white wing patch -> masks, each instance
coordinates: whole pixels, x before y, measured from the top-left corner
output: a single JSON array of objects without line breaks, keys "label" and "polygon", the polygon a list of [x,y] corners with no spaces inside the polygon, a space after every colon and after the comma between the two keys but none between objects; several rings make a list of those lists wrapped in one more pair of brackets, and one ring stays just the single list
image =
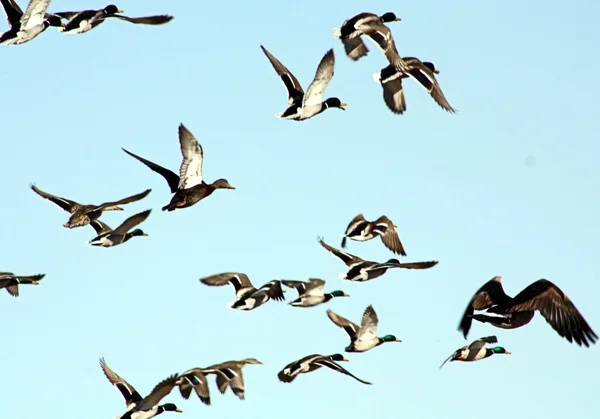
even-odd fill
[{"label": "white wing patch", "polygon": [[180,189],[188,189],[203,182],[202,176],[203,154],[202,148],[190,131],[182,125],[180,125],[179,134],[180,143],[183,160],[180,169],[180,181],[178,187]]},{"label": "white wing patch", "polygon": [[29,3],[27,8],[21,19],[21,30],[27,30],[42,24],[45,21],[44,16],[49,6],[51,0],[31,0]]}]

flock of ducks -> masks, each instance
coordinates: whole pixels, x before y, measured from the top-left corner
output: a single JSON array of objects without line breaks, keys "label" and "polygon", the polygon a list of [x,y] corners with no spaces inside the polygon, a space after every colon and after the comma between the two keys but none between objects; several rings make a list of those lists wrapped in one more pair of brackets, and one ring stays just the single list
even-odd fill
[{"label": "flock of ducks", "polygon": [[[514,329],[529,324],[537,310],[558,334],[571,342],[588,347],[596,342],[597,336],[569,298],[559,287],[544,278],[536,281],[512,298],[503,291],[500,276],[496,276],[482,286],[471,298],[457,328],[466,340],[473,320],[504,329]],[[400,58],[390,30],[384,23],[401,20],[393,13],[388,12],[380,16],[372,13],[361,13],[345,21],[341,27],[334,30],[334,37],[339,38],[348,57],[354,62],[369,53],[361,37],[367,37],[384,52],[389,64],[373,77],[383,88],[383,99],[391,111],[401,114],[407,109],[402,84],[403,79],[412,78],[428,91],[434,100],[447,112],[456,112],[448,103],[434,75],[440,73],[432,63],[413,58]],[[214,375],[219,392],[224,394],[228,387],[240,400],[246,398],[242,368],[249,364],[262,364],[255,358],[241,360],[232,360],[171,375],[158,383],[146,397],[142,397],[135,388],[108,367],[104,359],[100,359],[100,365],[106,377],[121,393],[126,403],[126,410],[119,419],[147,419],[167,411],[182,412],[174,403],[160,403],[177,386],[183,399],[189,399],[193,390],[203,404],[211,405],[207,376]],[[112,4],[96,11],[46,13],[51,0],[31,0],[24,14],[14,0],[0,0],[6,13],[10,28],[0,38],[1,44],[20,44],[31,40],[50,26],[57,26],[65,33],[82,33],[94,28],[110,17],[134,23],[156,25],[168,22],[173,18],[166,15],[132,18],[121,15],[122,11]],[[285,287],[296,290],[298,297],[288,304],[296,307],[316,307],[337,297],[349,297],[343,290],[325,291],[326,280],[311,277],[308,281],[286,280],[272,280],[256,289],[246,274],[239,272],[225,272],[199,279],[201,283],[211,287],[232,285],[236,300],[226,304],[233,309],[247,311],[256,309],[271,300],[284,301]],[[191,207],[218,189],[236,189],[225,179],[221,178],[211,183],[205,183],[202,172],[204,158],[203,149],[189,129],[180,123],[178,130],[179,142],[183,159],[178,174],[127,150],[123,151],[163,177],[167,181],[172,197],[162,210],[169,211]],[[150,189],[125,198],[96,205],[84,204],[48,193],[32,184],[31,189],[41,197],[50,201],[70,214],[64,228],[75,228],[90,225],[96,234],[88,244],[104,247],[120,245],[135,237],[148,235],[137,226],[150,216],[151,208],[131,216],[114,230],[99,219],[104,211],[123,211],[122,205],[142,200],[150,193]],[[334,73],[335,56],[332,48],[322,58],[313,80],[305,92],[296,77],[261,44],[262,50],[283,82],[288,94],[288,107],[275,115],[283,119],[306,120],[330,108],[345,109],[345,104],[336,97],[323,100],[323,94]],[[345,263],[348,269],[338,275],[342,280],[360,282],[372,280],[395,268],[412,269],[429,269],[437,265],[439,261],[401,262],[395,257],[385,261],[369,261],[327,244],[323,238],[318,238],[319,245]],[[359,325],[331,310],[325,311],[331,322],[346,332],[350,340],[344,351],[349,353],[366,352],[388,342],[402,342],[393,334],[378,336],[378,316],[373,306],[369,304],[364,311]],[[379,238],[388,250],[403,257],[407,255],[394,223],[385,214],[371,222],[359,214],[350,221],[342,235],[341,248],[345,250],[348,240],[363,242]],[[309,373],[324,367],[349,376],[364,384],[372,384],[355,376],[338,363],[348,361],[341,353],[331,355],[311,354],[289,363],[276,374],[282,383],[292,383],[298,375]],[[476,361],[498,354],[511,354],[504,347],[487,347],[498,342],[496,336],[487,336],[476,340],[456,350],[442,365],[449,361]],[[7,272],[0,272],[0,289],[5,288],[11,296],[19,297],[19,285],[37,284],[46,274],[22,276]]]}]

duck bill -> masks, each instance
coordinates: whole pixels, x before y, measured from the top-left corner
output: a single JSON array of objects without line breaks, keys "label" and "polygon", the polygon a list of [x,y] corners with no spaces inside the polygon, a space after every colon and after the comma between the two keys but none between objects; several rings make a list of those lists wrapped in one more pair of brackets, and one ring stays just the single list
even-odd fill
[{"label": "duck bill", "polygon": [[340,105],[340,109],[345,110],[347,110],[344,108],[348,105],[345,103],[341,102]]},{"label": "duck bill", "polygon": [[230,185],[225,188],[229,189],[237,189],[233,186]]},{"label": "duck bill", "polygon": [[402,342],[400,339],[396,338],[395,341],[396,342]]},{"label": "duck bill", "polygon": [[507,354],[511,354],[511,352],[507,351],[503,353]]},{"label": "duck bill", "polygon": [[177,408],[176,407],[175,412],[182,413],[183,411],[181,409]]},{"label": "duck bill", "polygon": [[117,13],[124,13],[124,11],[120,9],[119,10],[118,8]]},{"label": "duck bill", "polygon": [[342,361],[349,362],[349,360],[344,357],[343,356]]},{"label": "duck bill", "polygon": [[345,293],[341,296],[346,297],[350,297],[350,295]]},{"label": "duck bill", "polygon": [[147,233],[143,233],[142,236],[148,236],[148,234]]},{"label": "duck bill", "polygon": [[40,283],[38,281],[32,280],[31,283],[33,285],[37,285]]},{"label": "duck bill", "polygon": [[437,68],[432,71],[436,74],[439,74],[440,72]]},{"label": "duck bill", "polygon": [[397,17],[393,20],[396,21],[401,21],[401,18]]}]

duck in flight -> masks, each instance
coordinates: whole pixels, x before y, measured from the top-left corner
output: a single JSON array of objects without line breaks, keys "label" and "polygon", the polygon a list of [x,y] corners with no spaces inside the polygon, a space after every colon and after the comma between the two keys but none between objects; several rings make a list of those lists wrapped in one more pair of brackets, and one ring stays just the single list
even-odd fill
[{"label": "duck in flight", "polygon": [[451,114],[457,112],[448,102],[435,76],[439,71],[432,62],[423,62],[417,58],[413,57],[406,57],[402,60],[406,63],[407,69],[402,72],[397,71],[392,64],[382,69],[379,73],[373,73],[373,79],[381,84],[383,91],[383,99],[389,109],[396,114],[401,114],[405,112],[407,108],[402,82],[402,79],[410,77],[426,90],[439,106]]},{"label": "duck in flight", "polygon": [[290,303],[290,305],[300,307],[312,307],[326,302],[336,297],[348,297],[349,295],[340,290],[336,290],[325,294],[324,288],[326,281],[322,279],[314,278],[310,278],[308,282],[291,280],[281,280],[282,284],[288,287],[296,289],[298,293],[298,298]]},{"label": "duck in flight", "polygon": [[230,284],[234,287],[237,300],[233,302],[226,303],[229,308],[246,311],[252,310],[264,304],[271,299],[278,301],[282,301],[286,298],[282,294],[286,292],[281,288],[281,281],[277,280],[270,281],[257,289],[252,284],[246,274],[238,272],[226,272],[199,279],[204,284],[210,286],[222,286]]},{"label": "duck in flight", "polygon": [[178,129],[180,147],[183,158],[180,168],[180,174],[179,176],[170,170],[143,158],[123,148],[123,151],[143,163],[152,170],[164,177],[168,184],[172,193],[174,194],[169,204],[161,209],[171,211],[178,209],[190,207],[210,195],[217,189],[236,189],[225,179],[219,179],[208,185],[203,179],[202,173],[203,161],[203,149],[190,131],[181,123]]},{"label": "duck in flight", "polygon": [[[348,40],[360,39],[360,35],[365,35],[377,45],[384,53],[391,65],[399,71],[403,72],[407,69],[407,65],[400,56],[394,41],[391,31],[384,23],[384,17],[387,22],[391,21],[400,20],[393,13],[389,12],[380,17],[372,13],[362,13],[346,20],[340,28],[335,28],[333,33],[334,37],[340,39],[344,42]],[[359,46],[353,56],[362,56],[366,48]],[[354,41],[349,45],[356,47],[359,41]]]},{"label": "duck in flight", "polygon": [[283,368],[278,374],[278,379],[284,383],[291,383],[298,375],[315,371],[322,367],[326,367],[343,374],[347,375],[364,384],[370,385],[371,383],[363,380],[355,376],[336,362],[343,361],[349,361],[342,355],[336,352],[336,354],[325,356],[318,354],[312,354],[290,363]]},{"label": "duck in flight", "polygon": [[346,238],[356,241],[367,241],[379,236],[385,246],[394,253],[406,256],[406,253],[401,242],[398,234],[396,230],[397,226],[386,216],[384,215],[372,222],[365,219],[364,214],[359,214],[350,221],[343,236],[341,244],[342,249],[346,247]]},{"label": "duck in flight", "polygon": [[345,273],[340,273],[339,277],[344,280],[364,282],[381,276],[386,273],[388,269],[396,268],[413,269],[428,269],[438,264],[438,261],[415,262],[405,263],[401,263],[396,259],[391,259],[386,262],[381,263],[372,261],[366,261],[359,257],[335,248],[325,243],[322,238],[318,238],[319,243],[327,250],[343,261],[350,269]]},{"label": "duck in flight", "polygon": [[88,225],[93,220],[97,220],[104,211],[121,211],[124,209],[119,206],[129,203],[138,201],[146,197],[151,192],[150,188],[141,193],[127,197],[117,201],[106,202],[99,205],[88,205],[80,204],[74,201],[65,198],[59,197],[43,191],[32,184],[30,186],[33,191],[43,198],[47,199],[61,208],[71,214],[70,218],[63,226],[66,228],[74,228]]},{"label": "duck in flight", "polygon": [[107,19],[114,18],[136,24],[158,25],[167,23],[174,18],[169,15],[158,15],[133,18],[118,14],[124,12],[115,5],[111,4],[100,10],[91,10],[75,11],[59,12],[54,14],[69,21],[59,31],[70,34],[80,34],[88,31],[96,27],[102,23]]},{"label": "duck in flight", "polygon": [[377,27],[389,22],[399,21],[402,20],[392,12],[387,12],[380,16],[373,13],[363,12],[345,21],[341,27],[334,29],[334,37],[341,39],[347,56],[354,61],[356,61],[367,55],[369,51],[360,36],[369,32],[369,27]]},{"label": "duck in flight", "polygon": [[281,79],[288,92],[288,107],[285,111],[276,114],[277,118],[289,119],[299,121],[308,119],[324,111],[329,108],[338,108],[344,110],[347,105],[339,100],[337,97],[329,98],[323,101],[323,95],[326,88],[334,74],[335,56],[332,48],[327,52],[322,59],[318,67],[314,78],[305,94],[299,82],[293,74],[276,58],[264,47],[261,44],[261,48],[266,56]]},{"label": "duck in flight", "polygon": [[25,12],[25,14],[14,0],[0,0],[1,1],[10,28],[0,35],[0,44],[4,45],[21,44],[30,41],[43,32],[50,26],[63,27],[62,18],[55,14],[48,14],[46,12],[51,0],[31,0]]},{"label": "duck in flight", "polygon": [[260,361],[255,358],[247,358],[237,361],[228,361],[210,366],[202,370],[204,374],[214,374],[216,377],[216,385],[222,395],[226,392],[227,388],[231,388],[232,392],[241,400],[245,400],[245,386],[242,369],[246,365],[252,364],[257,365],[263,365]]},{"label": "duck in flight", "polygon": [[6,289],[9,294],[14,297],[19,297],[19,285],[31,284],[32,285],[38,285],[40,280],[44,278],[46,274],[40,274],[29,276],[17,276],[10,272],[0,272],[0,289]]},{"label": "duck in flight", "polygon": [[451,362],[455,361],[472,362],[487,358],[495,354],[512,354],[503,347],[494,347],[490,348],[486,347],[486,344],[494,344],[498,342],[496,336],[489,336],[487,337],[483,337],[474,341],[470,344],[462,347],[457,350],[441,364],[440,369],[449,361]]},{"label": "duck in flight", "polygon": [[[535,312],[539,311],[544,318],[557,333],[571,342],[588,347],[596,342],[597,336],[571,300],[561,289],[551,282],[545,279],[541,279],[532,283],[513,298],[507,295],[504,291],[501,283],[502,277],[496,276],[482,286],[474,295],[470,301],[461,319],[458,329],[466,339],[470,330],[473,319],[502,329],[513,329],[521,327],[529,323],[534,316]],[[474,314],[475,310],[481,311],[485,309],[484,313]]]},{"label": "duck in flight", "polygon": [[151,211],[150,209],[134,215],[128,218],[114,230],[98,219],[93,220],[89,223],[96,232],[97,236],[88,242],[90,244],[94,246],[111,247],[119,245],[127,241],[133,237],[142,236],[149,236],[140,229],[135,229],[130,232],[131,229],[145,220],[149,215]]},{"label": "duck in flight", "polygon": [[341,316],[331,310],[327,310],[327,314],[331,321],[339,327],[344,329],[350,338],[351,342],[345,349],[346,352],[365,352],[382,344],[388,342],[402,342],[393,335],[386,335],[382,337],[377,336],[378,317],[372,305],[369,305],[364,312],[360,326]]},{"label": "duck in flight", "polygon": [[127,411],[122,415],[117,417],[119,419],[149,419],[166,411],[182,412],[175,404],[169,403],[158,405],[159,402],[170,393],[179,378],[177,374],[172,375],[157,384],[149,395],[143,398],[134,387],[108,367],[104,359],[100,357],[100,365],[105,376],[120,392],[125,399]]}]

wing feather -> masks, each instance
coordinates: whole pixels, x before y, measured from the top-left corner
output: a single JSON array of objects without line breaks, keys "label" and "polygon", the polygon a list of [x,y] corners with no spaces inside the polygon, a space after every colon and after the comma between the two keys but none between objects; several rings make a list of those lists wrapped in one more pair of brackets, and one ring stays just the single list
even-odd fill
[{"label": "wing feather", "polygon": [[178,131],[181,150],[183,156],[183,160],[180,169],[180,174],[179,178],[178,189],[188,189],[192,187],[203,183],[202,173],[203,157],[203,149],[191,132],[181,123]]}]

